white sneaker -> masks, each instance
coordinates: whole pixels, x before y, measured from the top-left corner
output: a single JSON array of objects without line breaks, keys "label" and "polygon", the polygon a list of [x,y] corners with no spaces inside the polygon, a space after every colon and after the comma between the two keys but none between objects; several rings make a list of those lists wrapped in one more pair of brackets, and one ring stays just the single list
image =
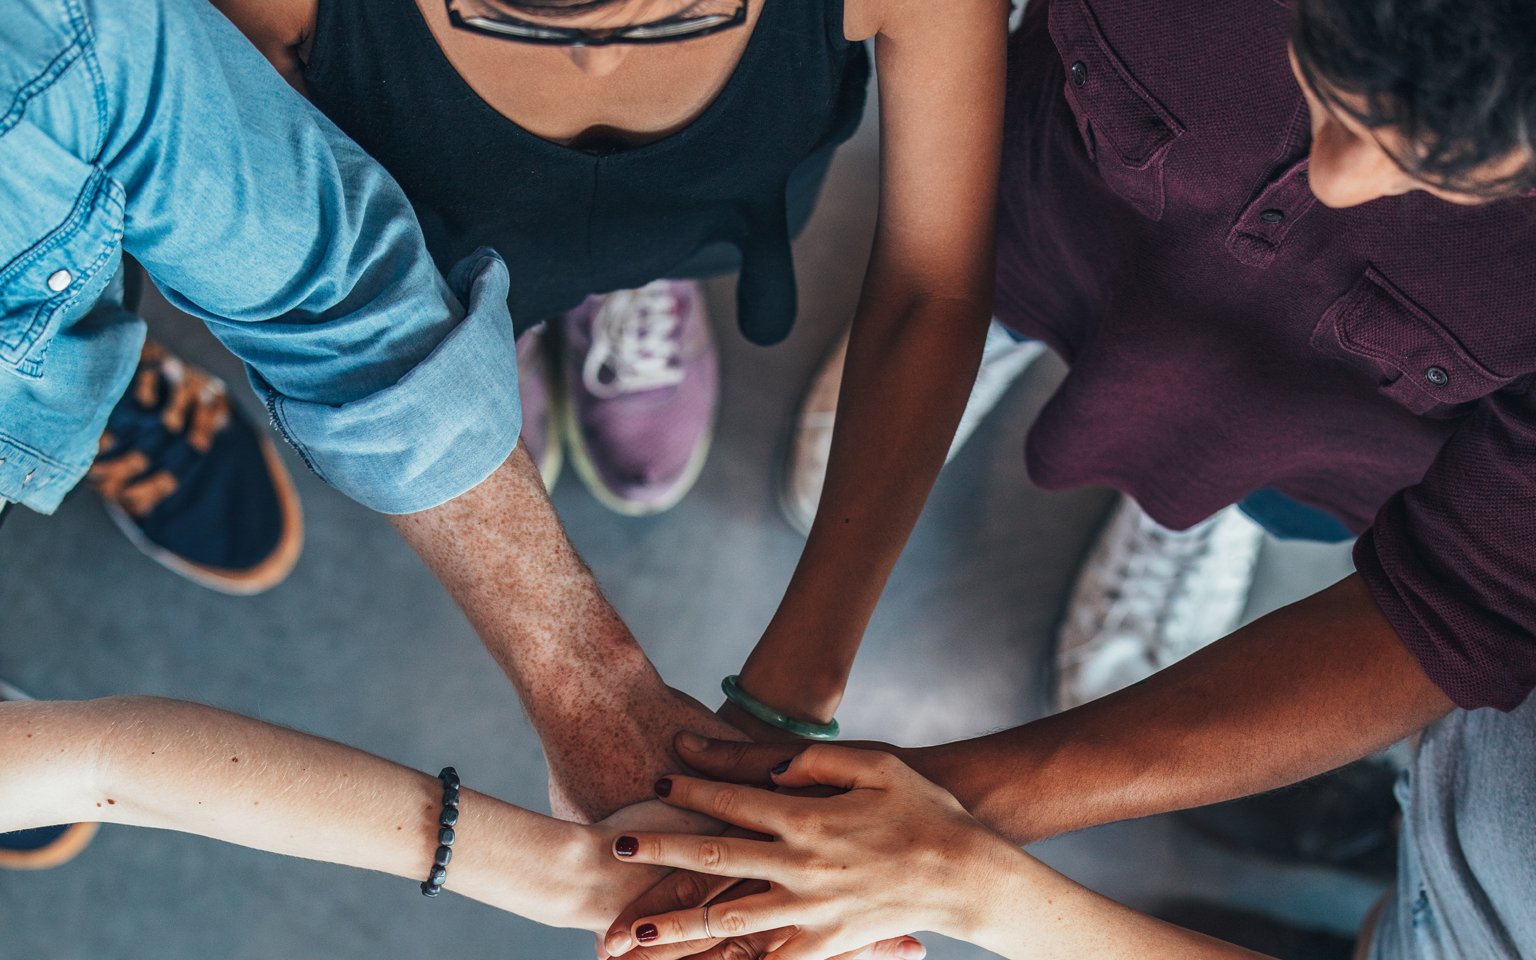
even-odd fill
[{"label": "white sneaker", "polygon": [[[804,535],[809,533],[823,489],[849,337],[846,330],[815,376],[805,396],[791,436],[780,488],[780,503],[787,521]],[[1034,341],[1018,341],[994,320],[989,328],[978,375],[945,462],[952,459],[1016,379],[1045,351],[1044,345]]]},{"label": "white sneaker", "polygon": [[1244,612],[1263,535],[1262,529],[1234,506],[1184,532],[1173,531],[1154,522],[1129,497],[1123,497],[1077,578],[1055,651],[1055,707],[1064,711],[1134,684],[1233,631]]}]

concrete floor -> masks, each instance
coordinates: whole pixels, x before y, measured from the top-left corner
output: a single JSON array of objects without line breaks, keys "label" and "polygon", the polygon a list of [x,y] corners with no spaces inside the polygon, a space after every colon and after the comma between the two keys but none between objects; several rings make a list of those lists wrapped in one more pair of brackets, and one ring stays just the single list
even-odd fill
[{"label": "concrete floor", "polygon": [[[90,493],[78,492],[52,519],[16,511],[0,538],[0,674],[41,697],[73,698],[131,692],[200,700],[327,736],[424,769],[452,759],[477,787],[534,808],[545,808],[543,759],[512,693],[450,601],[383,520],[321,485],[289,457],[307,509],[308,545],[295,577],[264,596],[234,600],[201,590],[141,558],[116,531]],[[710,285],[723,352],[724,394],[716,448],[698,486],[682,505],[662,517],[634,521],[608,514],[567,471],[554,497],[575,541],[667,679],[680,688],[713,702],[719,678],[737,667],[771,614],[803,541],[780,519],[773,495],[780,445],[804,383],[854,306],[874,218],[876,143],[869,123],[838,159],[817,216],[797,245],[803,319],[785,346],[761,351],[735,336],[730,281]],[[1054,360],[1036,365],[943,474],[870,631],[841,716],[848,734],[911,743],[939,741],[1024,722],[1040,710],[1035,670],[1080,559],[1112,501],[1104,490],[1045,495],[1028,482],[1020,456],[1023,432],[1062,374]],[[221,958],[589,957],[590,936],[539,926],[454,897],[427,903],[407,881],[270,856],[187,836],[109,827],[76,862],[38,874],[0,873],[0,959]],[[1088,885],[1143,908],[1180,896],[1214,899],[1342,931],[1351,930],[1377,892],[1370,884],[1328,873],[1246,862],[1195,842],[1164,817],[1096,829],[1040,845],[1039,855]],[[1292,600],[1348,571],[1348,553],[1340,548],[1268,544],[1251,613]],[[238,382],[239,370],[202,329],[157,302],[149,311],[157,335],[190,358]],[[428,719],[442,690],[457,704],[452,733]],[[934,960],[980,956],[982,951],[929,937]]]}]

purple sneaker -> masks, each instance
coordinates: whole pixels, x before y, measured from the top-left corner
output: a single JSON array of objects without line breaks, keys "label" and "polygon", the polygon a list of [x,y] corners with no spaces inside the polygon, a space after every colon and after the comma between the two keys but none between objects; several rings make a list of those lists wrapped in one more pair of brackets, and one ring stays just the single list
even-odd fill
[{"label": "purple sneaker", "polygon": [[519,390],[523,421],[521,439],[540,474],[546,489],[553,489],[562,467],[562,453],[551,389],[552,365],[548,341],[548,324],[542,324],[524,332],[517,340],[517,353]]},{"label": "purple sneaker", "polygon": [[640,516],[668,510],[692,487],[705,462],[713,428],[718,395],[718,362],[701,287],[696,281],[657,280],[641,288],[591,297],[563,318],[563,360],[565,402],[562,412],[564,432],[578,474],[599,501],[621,515]]}]

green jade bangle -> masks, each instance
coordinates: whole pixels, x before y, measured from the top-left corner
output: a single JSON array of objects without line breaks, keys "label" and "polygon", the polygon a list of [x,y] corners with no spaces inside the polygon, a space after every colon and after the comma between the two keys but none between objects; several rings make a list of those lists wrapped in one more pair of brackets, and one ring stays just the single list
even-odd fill
[{"label": "green jade bangle", "polygon": [[840,726],[835,718],[824,724],[805,721],[788,715],[758,700],[741,687],[738,674],[724,677],[721,687],[726,698],[759,721],[802,737],[818,740],[834,740],[840,735]]}]

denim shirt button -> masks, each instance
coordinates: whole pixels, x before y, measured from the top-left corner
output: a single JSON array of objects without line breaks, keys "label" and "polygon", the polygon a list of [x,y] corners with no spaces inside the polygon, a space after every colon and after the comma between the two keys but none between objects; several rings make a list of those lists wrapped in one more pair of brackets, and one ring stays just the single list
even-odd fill
[{"label": "denim shirt button", "polygon": [[46,284],[50,291],[57,293],[64,291],[73,281],[73,275],[68,269],[61,269],[56,271],[47,278]]}]

